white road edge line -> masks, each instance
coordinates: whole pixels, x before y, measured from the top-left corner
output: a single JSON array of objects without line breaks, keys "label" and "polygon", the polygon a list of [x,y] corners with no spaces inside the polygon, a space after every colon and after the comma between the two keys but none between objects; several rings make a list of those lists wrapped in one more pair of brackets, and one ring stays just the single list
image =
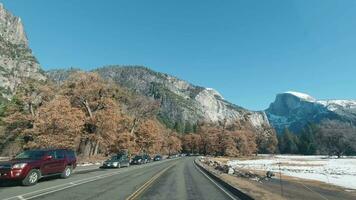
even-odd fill
[{"label": "white road edge line", "polygon": [[234,197],[228,192],[217,183],[212,179],[204,172],[199,168],[195,162],[194,163],[194,164],[197,170],[199,171],[207,178],[213,183],[221,190],[232,199],[235,200],[239,200]]}]

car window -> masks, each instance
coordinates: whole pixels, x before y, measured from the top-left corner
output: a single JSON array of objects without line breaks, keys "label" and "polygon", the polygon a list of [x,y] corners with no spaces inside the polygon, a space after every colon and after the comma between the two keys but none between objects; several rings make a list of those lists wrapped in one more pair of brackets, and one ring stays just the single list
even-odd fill
[{"label": "car window", "polygon": [[56,159],[64,159],[65,157],[65,155],[64,150],[59,150],[55,151],[56,155]]},{"label": "car window", "polygon": [[71,159],[75,159],[76,157],[75,153],[73,152],[75,151],[69,150],[67,152],[67,157]]},{"label": "car window", "polygon": [[42,151],[25,151],[15,157],[17,159],[33,159],[37,160],[41,159],[44,155],[44,152]]},{"label": "car window", "polygon": [[114,156],[113,156],[108,160],[118,160],[119,158],[120,157]]}]

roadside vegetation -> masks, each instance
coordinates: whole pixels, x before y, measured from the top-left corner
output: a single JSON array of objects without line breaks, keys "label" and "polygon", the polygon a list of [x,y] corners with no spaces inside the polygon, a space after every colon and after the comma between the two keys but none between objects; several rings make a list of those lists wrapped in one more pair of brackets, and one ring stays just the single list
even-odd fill
[{"label": "roadside vegetation", "polygon": [[125,149],[134,154],[141,153],[178,153],[181,149],[180,138],[175,132],[164,127],[155,117],[159,106],[158,102],[140,96],[103,80],[95,73],[77,72],[61,85],[55,85],[51,83],[38,82],[30,80],[18,88],[15,96],[1,108],[2,119],[1,124],[3,141],[1,147],[3,154],[12,155],[24,149],[58,147],[74,149],[81,157],[88,157],[115,152]]},{"label": "roadside vegetation", "polygon": [[292,154],[315,155],[324,155],[335,156],[340,157],[344,155],[356,155],[356,127],[352,123],[348,123],[342,122],[335,120],[326,120],[318,124],[309,124],[305,127],[301,133],[297,134],[293,133],[287,129],[285,129],[284,133],[278,136],[279,146],[280,153],[285,154]]}]

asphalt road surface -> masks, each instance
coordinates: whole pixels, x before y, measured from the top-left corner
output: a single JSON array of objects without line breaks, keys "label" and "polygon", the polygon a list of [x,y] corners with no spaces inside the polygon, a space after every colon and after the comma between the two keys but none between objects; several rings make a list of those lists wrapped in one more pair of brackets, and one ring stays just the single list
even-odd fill
[{"label": "asphalt road surface", "polygon": [[220,186],[210,179],[201,171],[195,166],[193,157],[169,160],[137,166],[130,166],[129,168],[81,171],[75,174],[70,179],[47,179],[40,181],[36,186],[26,187],[12,184],[0,185],[0,199],[5,200],[25,200],[29,199],[68,200],[103,200],[114,199],[118,200],[125,199],[133,199],[172,200],[177,199],[181,200],[188,199],[197,200],[201,199],[210,200],[238,199],[227,192]]}]

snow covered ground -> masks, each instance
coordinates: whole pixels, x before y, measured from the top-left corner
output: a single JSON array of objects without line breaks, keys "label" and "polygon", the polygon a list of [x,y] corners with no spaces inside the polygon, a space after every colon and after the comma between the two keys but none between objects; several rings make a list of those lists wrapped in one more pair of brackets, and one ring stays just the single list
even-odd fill
[{"label": "snow covered ground", "polygon": [[280,172],[285,175],[295,177],[306,179],[315,180],[339,186],[350,189],[356,189],[356,157],[347,157],[338,159],[336,158],[331,158],[324,156],[303,156],[281,155],[271,156],[273,155],[262,155],[262,159],[252,160],[232,160],[227,163],[234,168],[251,169],[267,171],[272,171],[278,173]]},{"label": "snow covered ground", "polygon": [[76,166],[84,167],[91,166],[100,165],[103,163],[99,162],[95,162],[97,163],[81,163]]},{"label": "snow covered ground", "polygon": [[5,161],[11,159],[8,157],[0,157],[0,161]]}]

